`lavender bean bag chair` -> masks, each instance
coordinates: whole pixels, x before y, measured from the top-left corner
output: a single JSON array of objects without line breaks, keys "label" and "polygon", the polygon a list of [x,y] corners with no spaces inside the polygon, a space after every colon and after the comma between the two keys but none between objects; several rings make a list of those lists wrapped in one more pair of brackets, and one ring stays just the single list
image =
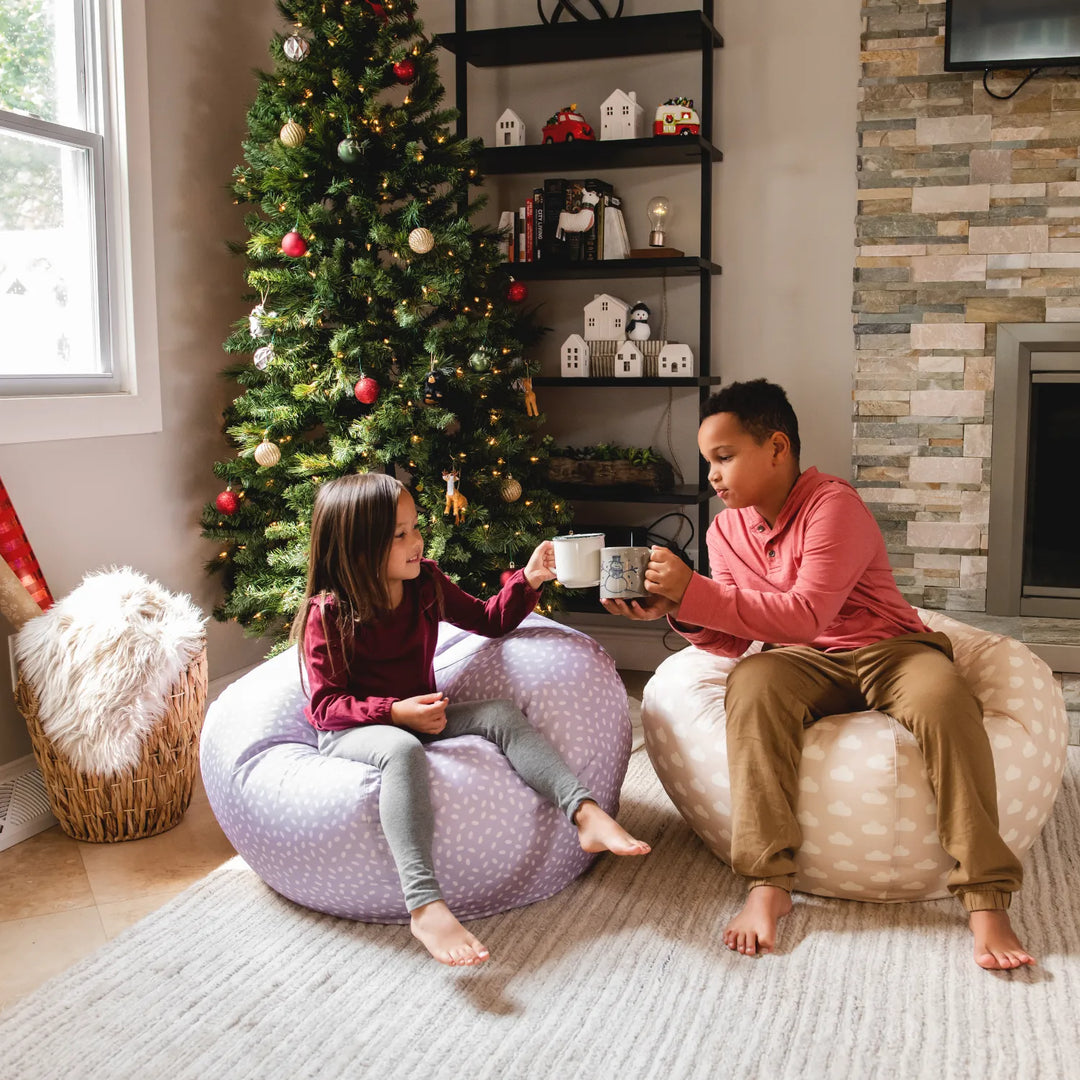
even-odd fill
[{"label": "lavender bean bag chair", "polygon": [[[821,896],[883,902],[947,897],[946,881],[953,862],[941,848],[936,827],[936,802],[914,737],[885,713],[868,711],[823,718],[806,729],[799,773],[798,818],[804,838],[797,856],[796,889]],[[1032,845],[1048,817],[1061,784],[1066,755],[1068,727],[1062,692],[1047,665],[1019,641],[963,624],[940,613],[920,610],[919,615],[930,629],[947,633],[954,647],[955,663],[981,702],[995,763],[1000,827],[1003,838],[1018,858]],[[648,754],[666,791],[686,821],[719,858],[730,863],[731,809],[724,708],[727,677],[739,660],[721,658],[690,647],[665,660],[643,692],[642,718]]]},{"label": "lavender bean bag chair", "polygon": [[[271,888],[301,905],[327,913],[371,922],[408,922],[399,881],[379,824],[380,771],[367,765],[319,756],[316,737],[305,716],[295,647],[266,662],[228,687],[208,710],[201,739],[201,768],[211,807],[234,848]],[[581,851],[573,825],[518,777],[495,745],[474,735],[433,743],[427,751],[435,819],[434,862],[448,905],[461,918],[478,918],[550,897],[581,875],[594,857]],[[610,657],[590,637],[537,615],[530,615],[516,631],[499,639],[487,639],[443,624],[435,660],[437,684],[454,701],[505,698],[512,699],[547,737],[604,808],[614,816],[629,759],[631,735],[626,692]]]}]

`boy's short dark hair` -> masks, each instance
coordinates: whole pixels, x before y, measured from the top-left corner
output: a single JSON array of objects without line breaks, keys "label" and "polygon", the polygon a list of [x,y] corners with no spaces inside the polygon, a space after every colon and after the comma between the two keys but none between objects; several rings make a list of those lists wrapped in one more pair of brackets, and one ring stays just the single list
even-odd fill
[{"label": "boy's short dark hair", "polygon": [[701,409],[701,421],[712,415],[724,412],[735,415],[744,429],[761,445],[775,431],[782,431],[789,439],[794,457],[798,460],[801,448],[797,417],[782,387],[762,379],[731,383],[709,397]]}]

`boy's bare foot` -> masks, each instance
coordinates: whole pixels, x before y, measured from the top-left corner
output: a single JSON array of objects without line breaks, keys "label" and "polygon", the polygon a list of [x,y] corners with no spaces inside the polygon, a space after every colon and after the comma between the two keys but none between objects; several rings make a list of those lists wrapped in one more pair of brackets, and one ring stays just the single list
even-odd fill
[{"label": "boy's bare foot", "polygon": [[411,913],[411,932],[425,947],[436,960],[449,966],[476,965],[488,959],[489,953],[485,946],[461,924],[441,899],[414,909]]},{"label": "boy's bare foot", "polygon": [[585,799],[579,806],[574,815],[574,823],[578,829],[580,846],[587,852],[609,851],[618,855],[643,855],[652,850],[648,844],[633,837],[628,833],[594,801]]},{"label": "boy's bare foot", "polygon": [[726,926],[723,933],[724,944],[731,950],[749,956],[772,952],[775,944],[777,924],[780,918],[792,911],[792,901],[789,893],[785,889],[763,884],[750,890],[744,907]]},{"label": "boy's bare foot", "polygon": [[969,913],[969,924],[974,936],[974,960],[980,967],[993,970],[1009,970],[1025,965],[1036,965],[1036,961],[1023,947],[1011,926],[1007,911],[1001,910],[982,910]]}]

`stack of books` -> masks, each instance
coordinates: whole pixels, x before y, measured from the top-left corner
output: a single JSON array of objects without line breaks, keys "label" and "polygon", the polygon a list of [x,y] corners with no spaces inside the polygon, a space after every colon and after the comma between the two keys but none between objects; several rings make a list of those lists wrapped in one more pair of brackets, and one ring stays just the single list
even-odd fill
[{"label": "stack of books", "polygon": [[499,223],[504,253],[508,262],[528,262],[540,260],[567,263],[628,258],[630,249],[621,202],[610,183],[594,178],[579,180],[549,178],[533,191],[531,198],[517,210],[502,211]]}]

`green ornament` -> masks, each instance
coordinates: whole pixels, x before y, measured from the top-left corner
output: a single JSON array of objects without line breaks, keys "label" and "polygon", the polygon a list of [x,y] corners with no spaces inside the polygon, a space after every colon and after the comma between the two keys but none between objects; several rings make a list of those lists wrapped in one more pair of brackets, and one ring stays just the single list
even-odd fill
[{"label": "green ornament", "polygon": [[491,355],[485,350],[481,349],[474,352],[468,359],[468,364],[473,371],[480,373],[488,371],[491,366]]},{"label": "green ornament", "polygon": [[360,145],[354,137],[346,137],[340,141],[337,147],[337,152],[341,161],[347,164],[352,164],[359,160],[362,155],[362,151]]}]

